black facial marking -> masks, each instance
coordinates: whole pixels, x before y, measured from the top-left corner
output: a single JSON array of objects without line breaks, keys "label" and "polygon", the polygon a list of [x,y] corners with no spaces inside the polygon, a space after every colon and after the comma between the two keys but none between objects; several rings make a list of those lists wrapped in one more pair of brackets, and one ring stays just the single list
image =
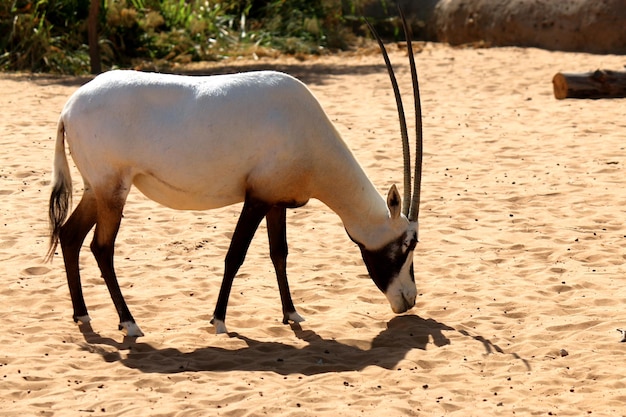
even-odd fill
[{"label": "black facial marking", "polygon": [[[393,278],[398,275],[408,256],[416,246],[417,242],[416,236],[409,237],[409,233],[404,233],[397,239],[384,246],[383,248],[373,251],[367,249],[362,245],[357,242],[361,251],[364,262],[373,281],[382,292],[386,291]],[[407,249],[403,250],[406,238],[410,238]],[[414,282],[413,266],[411,263],[410,272],[411,278]]]}]

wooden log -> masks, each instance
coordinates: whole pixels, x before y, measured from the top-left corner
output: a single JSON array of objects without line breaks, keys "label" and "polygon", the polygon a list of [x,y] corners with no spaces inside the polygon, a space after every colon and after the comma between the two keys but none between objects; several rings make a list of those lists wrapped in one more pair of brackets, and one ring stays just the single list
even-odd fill
[{"label": "wooden log", "polygon": [[607,70],[597,70],[592,72],[578,74],[558,73],[553,77],[554,96],[558,99],[572,98],[587,99],[614,98],[626,98],[626,72],[622,72]]}]

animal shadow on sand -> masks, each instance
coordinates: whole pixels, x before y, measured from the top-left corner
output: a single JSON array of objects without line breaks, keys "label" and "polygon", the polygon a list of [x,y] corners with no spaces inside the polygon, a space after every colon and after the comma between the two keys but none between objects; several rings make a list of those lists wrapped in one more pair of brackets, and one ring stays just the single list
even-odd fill
[{"label": "animal shadow on sand", "polygon": [[[295,374],[314,375],[323,373],[361,370],[369,366],[377,366],[387,369],[395,369],[412,349],[426,350],[428,346],[440,347],[451,344],[444,331],[456,331],[466,337],[470,337],[484,345],[487,353],[505,353],[502,349],[481,336],[473,336],[465,331],[460,331],[432,319],[425,319],[415,315],[406,315],[393,318],[384,330],[375,337],[367,349],[329,339],[324,339],[312,330],[303,330],[300,325],[291,324],[295,337],[306,342],[306,346],[294,346],[284,342],[258,341],[234,332],[229,333],[230,337],[244,341],[246,346],[241,348],[205,347],[188,352],[183,352],[175,348],[156,348],[146,343],[137,342],[135,338],[125,337],[121,343],[109,338],[104,338],[94,332],[89,323],[79,326],[86,342],[83,348],[93,353],[101,354],[106,362],[119,362],[128,367],[147,373],[172,373],[202,371],[269,371],[284,375]],[[115,346],[119,351],[111,352],[102,345]],[[124,358],[119,350],[129,350]],[[513,354],[516,358],[522,360],[528,368],[527,362]]]}]

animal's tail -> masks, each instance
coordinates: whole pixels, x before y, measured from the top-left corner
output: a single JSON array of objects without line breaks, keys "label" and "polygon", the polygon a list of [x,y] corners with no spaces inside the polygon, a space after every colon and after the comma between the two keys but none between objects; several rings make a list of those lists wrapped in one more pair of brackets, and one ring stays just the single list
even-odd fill
[{"label": "animal's tail", "polygon": [[63,119],[60,117],[57,128],[57,135],[54,154],[54,160],[52,182],[52,188],[49,205],[50,242],[48,251],[46,255],[46,261],[51,261],[54,256],[59,240],[60,230],[66,219],[71,206],[72,190],[72,183],[70,171],[65,150],[65,129]]}]

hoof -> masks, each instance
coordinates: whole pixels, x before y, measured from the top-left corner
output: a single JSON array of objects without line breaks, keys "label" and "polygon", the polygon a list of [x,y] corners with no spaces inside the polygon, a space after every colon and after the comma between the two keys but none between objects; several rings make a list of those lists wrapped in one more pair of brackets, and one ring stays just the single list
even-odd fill
[{"label": "hoof", "polygon": [[284,324],[288,324],[290,322],[296,323],[300,323],[305,321],[306,320],[295,311],[284,315],[283,322]]},{"label": "hoof", "polygon": [[224,321],[215,319],[214,318],[211,322],[214,326],[216,330],[216,334],[224,334],[228,333],[227,329],[225,325]]},{"label": "hoof", "polygon": [[76,316],[75,315],[74,320],[77,324],[79,322],[82,324],[86,324],[90,322],[91,320],[90,316],[88,315],[85,315],[81,316]]},{"label": "hoof", "polygon": [[134,322],[123,322],[119,324],[119,329],[123,331],[127,336],[132,337],[140,337],[144,336],[143,332],[141,330],[138,325]]}]

